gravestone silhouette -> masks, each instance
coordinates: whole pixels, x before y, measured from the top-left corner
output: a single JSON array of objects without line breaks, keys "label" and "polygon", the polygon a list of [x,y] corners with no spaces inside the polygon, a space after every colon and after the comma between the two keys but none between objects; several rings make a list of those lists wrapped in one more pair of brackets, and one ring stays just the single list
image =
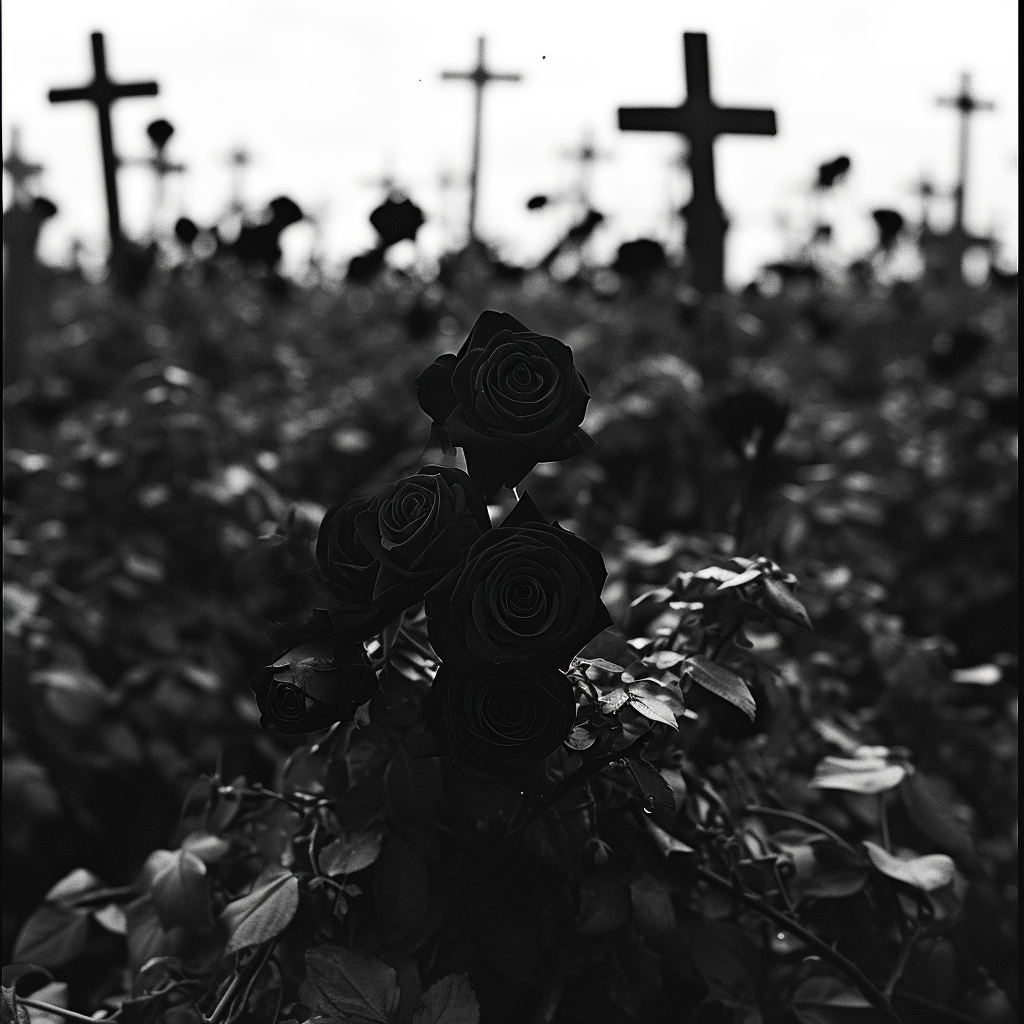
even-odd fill
[{"label": "gravestone silhouette", "polygon": [[966,226],[965,217],[968,181],[971,118],[976,112],[994,110],[993,102],[979,100],[972,94],[970,75],[963,73],[960,90],[956,96],[940,98],[936,102],[941,106],[953,108],[959,112],[957,181],[953,188],[954,218],[951,228],[945,232],[936,232],[927,225],[923,226],[918,240],[925,263],[926,275],[938,283],[947,283],[951,280],[963,282],[963,258],[970,249],[979,248],[991,254],[996,246],[992,237],[975,234]]},{"label": "gravestone silhouette", "polygon": [[91,46],[93,62],[93,80],[85,86],[50,90],[48,96],[52,104],[83,101],[92,103],[97,109],[111,251],[112,257],[116,260],[123,246],[117,183],[117,170],[118,162],[115,151],[111,113],[114,102],[124,98],[156,96],[159,88],[155,81],[128,83],[115,83],[108,75],[103,33],[96,32],[91,35]]},{"label": "gravestone silhouette", "polygon": [[776,120],[774,110],[719,107],[711,97],[707,36],[703,33],[685,33],[683,37],[685,74],[687,95],[683,103],[675,107],[650,107],[618,108],[618,127],[625,131],[673,132],[685,137],[689,143],[689,164],[692,181],[692,198],[683,211],[686,222],[686,249],[692,263],[693,285],[703,294],[720,293],[724,288],[724,244],[727,222],[716,192],[714,157],[714,139],[723,134],[776,135]]},{"label": "gravestone silhouette", "polygon": [[523,77],[518,73],[500,73],[491,71],[487,66],[485,56],[486,42],[484,37],[478,37],[477,64],[473,69],[464,72],[446,71],[441,73],[442,80],[458,80],[472,82],[474,87],[474,116],[471,163],[469,181],[469,203],[467,229],[469,244],[477,242],[476,220],[478,204],[481,156],[483,95],[485,87],[494,81],[519,82]]}]

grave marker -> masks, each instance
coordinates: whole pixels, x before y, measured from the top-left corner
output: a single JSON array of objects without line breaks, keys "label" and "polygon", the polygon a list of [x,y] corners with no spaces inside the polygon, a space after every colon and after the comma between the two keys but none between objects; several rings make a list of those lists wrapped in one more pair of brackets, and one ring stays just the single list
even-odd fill
[{"label": "grave marker", "polygon": [[481,160],[482,124],[482,109],[484,88],[493,81],[519,82],[523,77],[517,73],[500,73],[491,71],[486,65],[485,54],[486,45],[484,37],[479,37],[477,63],[474,69],[464,72],[445,71],[441,73],[442,80],[458,80],[472,82],[475,90],[474,103],[474,121],[471,164],[469,184],[468,237],[470,243],[477,241],[476,222],[479,188],[479,176]]},{"label": "grave marker", "polygon": [[108,76],[103,33],[96,32],[90,36],[93,62],[93,80],[85,86],[50,90],[48,96],[51,103],[59,103],[85,101],[92,103],[97,110],[108,218],[111,253],[115,254],[120,250],[122,239],[117,184],[117,161],[114,145],[111,111],[114,102],[119,99],[158,95],[158,84],[153,81],[129,83],[116,83]]},{"label": "grave marker", "polygon": [[703,33],[685,33],[683,37],[687,97],[678,107],[652,107],[618,108],[619,130],[671,132],[684,136],[689,142],[689,164],[692,181],[692,197],[684,212],[687,225],[686,248],[692,260],[694,286],[704,294],[718,293],[724,289],[724,240],[727,222],[716,192],[714,157],[714,141],[720,134],[776,135],[776,118],[773,110],[719,107],[711,97],[707,36]]}]

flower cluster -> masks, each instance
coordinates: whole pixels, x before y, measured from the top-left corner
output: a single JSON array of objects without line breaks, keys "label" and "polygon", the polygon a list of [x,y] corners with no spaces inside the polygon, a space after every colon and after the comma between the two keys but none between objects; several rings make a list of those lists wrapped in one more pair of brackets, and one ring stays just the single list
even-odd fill
[{"label": "flower cluster", "polygon": [[580,428],[590,396],[574,365],[571,350],[559,341],[533,333],[508,314],[488,311],[480,316],[460,352],[441,356],[416,379],[419,404],[432,419],[434,437],[444,448],[462,447],[468,470],[428,465],[374,497],[341,502],[328,510],[319,527],[306,592],[313,595],[312,632],[257,674],[253,684],[264,724],[288,733],[308,732],[348,719],[377,691],[377,679],[363,643],[395,627],[405,612],[422,602],[437,669],[430,687],[424,729],[464,768],[494,779],[510,781],[554,751],[572,731],[576,712],[574,689],[565,672],[576,653],[613,622],[600,597],[607,572],[600,552],[572,533],[547,521],[526,493],[498,525],[492,525],[487,504],[503,487],[514,488],[538,462],[563,460],[586,450],[593,443]]}]

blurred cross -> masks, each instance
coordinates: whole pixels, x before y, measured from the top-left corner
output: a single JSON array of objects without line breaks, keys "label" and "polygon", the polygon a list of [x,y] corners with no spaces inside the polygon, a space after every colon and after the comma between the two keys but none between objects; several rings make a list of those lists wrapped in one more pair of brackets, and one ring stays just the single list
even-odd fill
[{"label": "blurred cross", "polygon": [[125,98],[158,95],[157,82],[116,83],[108,77],[103,33],[91,34],[91,43],[93,62],[93,79],[88,85],[81,87],[49,90],[49,101],[55,103],[89,101],[97,108],[111,247],[112,253],[117,253],[122,240],[116,175],[117,167],[112,130],[111,109],[114,101]]},{"label": "blurred cross", "polygon": [[462,80],[472,82],[475,90],[474,123],[471,165],[469,183],[468,237],[471,243],[476,241],[476,219],[479,185],[479,174],[481,157],[482,113],[483,94],[485,86],[494,81],[518,82],[523,77],[517,73],[502,73],[492,72],[485,64],[485,37],[479,37],[477,63],[475,68],[466,72],[444,71],[441,75],[442,80]]},{"label": "blurred cross", "polygon": [[161,119],[150,123],[147,127],[147,133],[153,145],[154,150],[152,156],[140,158],[130,158],[122,161],[127,165],[150,167],[154,175],[155,185],[152,228],[155,233],[159,214],[162,207],[165,193],[165,180],[168,175],[176,173],[184,173],[187,169],[185,164],[172,161],[167,158],[166,148],[174,130],[171,124],[165,120]]},{"label": "blurred cross", "polygon": [[681,105],[672,107],[618,108],[618,123],[620,130],[673,132],[686,137],[689,142],[689,164],[692,181],[692,199],[684,210],[687,223],[686,246],[693,262],[694,286],[704,294],[720,292],[724,289],[724,240],[727,223],[716,193],[713,144],[718,135],[729,134],[775,135],[776,131],[775,112],[769,109],[724,108],[717,106],[711,97],[707,37],[705,33],[685,33],[683,37],[687,97]]},{"label": "blurred cross", "polygon": [[581,209],[586,210],[591,206],[591,194],[593,170],[593,166],[596,161],[609,158],[609,154],[597,149],[592,131],[586,131],[577,147],[564,151],[562,155],[578,164],[579,169],[576,189],[577,193],[577,201]]},{"label": "blurred cross", "polygon": [[963,231],[968,173],[969,127],[971,115],[977,111],[987,111],[995,109],[993,102],[977,100],[970,92],[971,83],[969,73],[962,74],[960,93],[956,96],[937,99],[938,105],[952,107],[958,110],[960,115],[959,134],[958,179],[954,189],[954,229]]},{"label": "blurred cross", "polygon": [[228,214],[240,217],[244,216],[246,209],[243,197],[243,187],[245,172],[252,162],[252,153],[243,146],[238,146],[230,152],[228,159],[228,165],[232,169],[231,192],[228,209]]},{"label": "blurred cross", "polygon": [[930,229],[930,218],[931,204],[936,195],[936,189],[932,181],[925,175],[913,185],[913,192],[921,199],[921,229]]},{"label": "blurred cross", "polygon": [[40,175],[44,169],[41,164],[27,162],[21,153],[20,142],[20,129],[16,126],[12,126],[8,153],[3,162],[3,168],[10,176],[13,186],[12,205],[26,205],[30,198],[28,183],[34,178]]}]

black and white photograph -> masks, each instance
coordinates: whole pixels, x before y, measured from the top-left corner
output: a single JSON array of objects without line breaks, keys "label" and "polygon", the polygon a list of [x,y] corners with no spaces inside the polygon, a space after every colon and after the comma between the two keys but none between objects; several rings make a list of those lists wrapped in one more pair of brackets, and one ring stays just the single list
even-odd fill
[{"label": "black and white photograph", "polygon": [[149,0],[5,0],[0,10],[3,284],[2,1024],[1014,1024],[1018,1019],[1018,6],[1010,0],[516,0]]}]

